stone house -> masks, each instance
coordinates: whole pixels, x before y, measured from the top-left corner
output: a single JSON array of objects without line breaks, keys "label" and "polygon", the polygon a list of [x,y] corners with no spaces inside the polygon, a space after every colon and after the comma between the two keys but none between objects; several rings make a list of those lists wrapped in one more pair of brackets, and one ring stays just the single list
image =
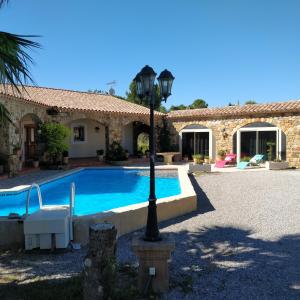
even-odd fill
[{"label": "stone house", "polygon": [[[69,156],[74,158],[81,157],[94,157],[98,148],[106,151],[111,141],[119,141],[132,155],[137,149],[137,138],[140,133],[149,131],[149,110],[142,106],[107,95],[50,88],[28,86],[21,95],[16,94],[9,88],[0,90],[0,102],[4,104],[10,112],[15,126],[10,125],[6,128],[2,128],[0,134],[0,153],[11,153],[14,146],[18,144],[22,147],[22,161],[30,160],[36,151],[39,132],[39,123],[53,121],[61,123],[71,128],[71,137],[69,143]],[[259,152],[273,159],[280,159],[287,160],[291,166],[300,167],[300,101],[288,101],[266,104],[260,104],[189,110],[171,112],[167,115],[157,112],[155,114],[155,121],[157,126],[162,126],[164,117],[167,121],[172,143],[178,146],[182,155],[190,158],[194,154],[201,154],[215,160],[220,150],[236,153],[239,161],[242,156],[252,156]]]},{"label": "stone house", "polygon": [[237,160],[244,156],[253,156],[258,153],[264,154],[266,158],[277,159],[287,160],[290,166],[300,167],[300,101],[289,101],[266,104],[257,104],[238,106],[231,106],[220,108],[211,108],[177,111],[173,111],[169,113],[167,117],[173,139],[173,143],[179,144],[179,148],[183,155],[190,156],[195,153],[206,155],[215,160],[220,150],[237,154]]},{"label": "stone house", "polygon": [[[12,153],[14,146],[21,145],[22,161],[32,160],[38,148],[39,133],[39,124],[46,122],[56,122],[64,124],[71,129],[71,137],[69,141],[69,156],[73,158],[88,157],[96,157],[96,150],[100,149],[107,150],[112,141],[118,141],[131,155],[136,149],[137,137],[142,132],[147,132],[149,129],[149,109],[139,105],[125,101],[111,95],[82,92],[60,89],[36,87],[28,86],[20,95],[15,93],[9,88],[0,90],[0,102],[3,103],[11,114],[14,126],[10,125],[3,129],[1,133],[0,153]],[[159,123],[162,113],[155,112],[155,123]]]}]

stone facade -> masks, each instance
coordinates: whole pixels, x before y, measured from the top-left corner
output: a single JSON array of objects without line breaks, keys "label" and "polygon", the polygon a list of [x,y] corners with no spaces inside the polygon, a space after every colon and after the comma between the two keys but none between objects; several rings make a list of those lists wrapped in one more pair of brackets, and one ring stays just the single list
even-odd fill
[{"label": "stone facade", "polygon": [[[15,145],[22,145],[23,141],[22,140],[23,133],[22,122],[26,116],[32,116],[41,122],[49,122],[54,121],[69,126],[71,122],[81,119],[89,119],[97,121],[100,124],[105,126],[108,137],[107,138],[109,145],[113,141],[121,142],[122,136],[122,131],[123,127],[132,122],[140,122],[149,125],[149,116],[145,115],[131,114],[122,114],[98,112],[68,111],[60,111],[57,116],[51,116],[47,114],[47,109],[48,107],[12,97],[8,97],[0,96],[0,102],[3,103],[11,114],[14,125],[9,124],[1,133],[0,153],[11,154]],[[158,125],[161,121],[161,116],[156,116],[156,124]]]},{"label": "stone facade", "polygon": [[[73,110],[62,111],[56,116],[49,116],[47,113],[47,106],[45,106],[13,97],[0,96],[0,102],[4,104],[11,113],[14,126],[10,125],[6,128],[2,129],[1,133],[0,153],[12,153],[13,145],[22,144],[22,138],[23,134],[22,121],[27,116],[33,116],[42,122],[55,121],[69,126],[71,122],[81,119],[89,119],[97,121],[100,124],[105,126],[106,136],[106,147],[113,141],[122,141],[122,131],[125,125],[135,122],[139,122],[149,125],[149,115],[119,113],[89,112]],[[172,144],[179,144],[179,132],[188,125],[197,124],[204,126],[212,130],[213,139],[215,143],[214,152],[214,157],[220,149],[229,151],[233,151],[233,137],[237,130],[248,124],[256,122],[266,122],[272,124],[282,130],[286,137],[286,158],[290,165],[296,167],[300,167],[300,113],[283,113],[279,114],[275,112],[273,113],[244,117],[220,117],[216,118],[212,117],[208,118],[195,116],[175,118],[168,117],[168,123],[172,140]],[[156,126],[162,125],[162,114],[156,117]],[[224,129],[226,133],[224,137]]]},{"label": "stone facade", "polygon": [[[204,126],[212,130],[212,134],[216,144],[215,155],[220,150],[226,150],[230,152],[233,151],[233,137],[237,130],[248,124],[258,122],[264,122],[272,124],[282,130],[282,131],[286,136],[286,159],[289,163],[290,166],[300,168],[300,114],[271,114],[273,115],[249,116],[250,117],[208,119],[197,117],[181,118],[173,119],[169,118],[168,121],[173,143],[178,144],[179,142],[179,134],[181,130],[188,125],[197,124]],[[223,131],[225,128],[226,136],[223,136]]]}]

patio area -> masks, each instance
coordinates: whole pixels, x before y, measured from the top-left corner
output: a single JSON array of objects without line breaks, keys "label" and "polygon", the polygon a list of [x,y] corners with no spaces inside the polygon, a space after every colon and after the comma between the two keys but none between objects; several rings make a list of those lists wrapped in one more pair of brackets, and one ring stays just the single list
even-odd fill
[{"label": "patio area", "polygon": [[[160,225],[161,233],[171,233],[177,241],[171,264],[171,289],[164,299],[252,299],[256,298],[271,299],[300,299],[300,277],[299,273],[300,255],[300,237],[299,220],[300,212],[299,199],[300,189],[299,184],[300,170],[280,171],[241,172],[204,174],[190,177],[198,197],[198,211],[194,213],[165,222]],[[0,254],[0,284],[11,281],[25,284],[38,280],[48,281],[60,278],[67,278],[78,275],[81,270],[81,263],[85,254],[85,249],[73,252],[50,254],[26,254],[22,252],[8,252]],[[118,243],[118,262],[137,265],[131,250],[131,240],[134,235],[144,233],[139,231],[119,238]]]}]

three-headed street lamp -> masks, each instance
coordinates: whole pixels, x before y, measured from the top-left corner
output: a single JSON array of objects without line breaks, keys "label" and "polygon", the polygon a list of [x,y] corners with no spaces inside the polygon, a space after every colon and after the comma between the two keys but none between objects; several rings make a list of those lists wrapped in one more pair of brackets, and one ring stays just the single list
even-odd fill
[{"label": "three-headed street lamp", "polygon": [[[150,66],[146,65],[136,76],[134,80],[136,84],[136,91],[139,98],[143,103],[146,100],[150,107],[150,134],[149,138],[150,162],[150,187],[148,211],[147,220],[146,230],[144,240],[149,241],[158,241],[161,239],[160,236],[157,221],[156,199],[155,190],[155,159],[156,155],[155,146],[154,113],[155,100],[156,98],[155,89],[155,78],[157,74],[154,71]],[[158,77],[157,79],[159,83],[159,94],[160,98],[166,102],[167,98],[171,95],[171,90],[174,78],[171,72],[165,69]]]}]

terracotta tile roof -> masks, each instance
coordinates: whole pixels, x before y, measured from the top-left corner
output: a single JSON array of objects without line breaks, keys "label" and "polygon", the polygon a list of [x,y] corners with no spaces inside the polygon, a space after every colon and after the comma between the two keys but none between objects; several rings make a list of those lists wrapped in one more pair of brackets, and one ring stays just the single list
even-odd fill
[{"label": "terracotta tile roof", "polygon": [[[10,86],[4,87],[0,84],[0,94],[17,98],[30,102],[42,105],[48,107],[54,106],[58,107],[60,111],[73,110],[96,112],[102,112],[113,113],[128,114],[145,115],[149,114],[149,109],[140,105],[134,104],[110,95],[76,91],[43,87],[26,86],[26,91],[22,91],[20,95],[14,92]],[[165,115],[157,111],[156,111],[156,115]]]},{"label": "terracotta tile roof", "polygon": [[236,106],[230,106],[217,108],[213,108],[193,109],[173,111],[168,114],[168,118],[173,119],[180,119],[198,117],[208,118],[221,117],[250,116],[248,115],[270,114],[287,113],[300,112],[300,100],[293,100],[295,101],[279,102],[270,103],[262,104],[256,104]]}]

